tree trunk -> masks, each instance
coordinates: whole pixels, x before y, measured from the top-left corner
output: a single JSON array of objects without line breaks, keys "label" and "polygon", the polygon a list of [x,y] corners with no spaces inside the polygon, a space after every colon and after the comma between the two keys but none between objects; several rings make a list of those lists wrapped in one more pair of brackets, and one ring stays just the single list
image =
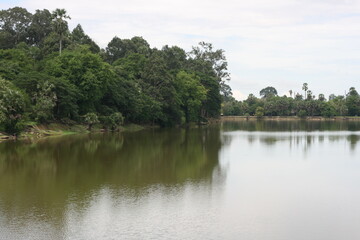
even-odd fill
[{"label": "tree trunk", "polygon": [[60,37],[60,40],[59,53],[61,57],[62,49],[62,37]]}]

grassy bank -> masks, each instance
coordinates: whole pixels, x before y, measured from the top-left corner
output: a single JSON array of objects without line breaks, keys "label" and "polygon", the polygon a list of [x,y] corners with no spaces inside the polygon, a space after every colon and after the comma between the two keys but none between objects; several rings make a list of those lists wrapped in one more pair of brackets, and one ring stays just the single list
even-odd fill
[{"label": "grassy bank", "polygon": [[[96,125],[92,127],[91,131],[89,130],[87,125],[77,124],[73,125],[69,125],[60,123],[42,124],[29,123],[25,129],[18,137],[18,139],[37,138],[60,136],[72,134],[88,133],[93,132],[106,132],[109,130],[103,129],[101,125]],[[137,131],[152,127],[154,126],[145,126],[134,124],[128,124],[119,127],[116,131],[124,132],[131,131]],[[15,137],[0,132],[0,141],[15,139]]]},{"label": "grassy bank", "polygon": [[220,121],[242,121],[253,120],[257,120],[262,119],[260,120],[279,121],[289,121],[294,120],[299,121],[297,120],[316,121],[360,121],[360,117],[344,116],[340,116],[332,117],[328,118],[319,116],[314,116],[301,118],[296,116],[266,116],[259,118],[255,116],[222,116]]}]

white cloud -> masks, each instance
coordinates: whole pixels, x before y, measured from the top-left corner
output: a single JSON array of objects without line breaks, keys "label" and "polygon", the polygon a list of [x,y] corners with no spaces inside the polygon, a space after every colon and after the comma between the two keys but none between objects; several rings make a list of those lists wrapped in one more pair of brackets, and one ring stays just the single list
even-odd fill
[{"label": "white cloud", "polygon": [[[180,46],[187,50],[201,40],[212,42],[215,47],[225,49],[233,79],[230,83],[233,89],[234,94],[246,96],[250,93],[257,93],[264,87],[273,85],[281,92],[286,92],[290,89],[301,91],[302,82],[308,82],[315,94],[322,92],[326,94],[334,93],[341,94],[351,86],[359,87],[360,71],[358,67],[360,60],[360,0],[354,0],[240,0],[204,0],[192,1],[188,0],[178,1],[155,0],[151,1],[137,0],[130,1],[114,0],[91,1],[87,0],[46,0],[22,0],[20,5],[31,11],[46,8],[51,10],[57,8],[66,8],[72,19],[69,26],[73,27],[79,22],[90,36],[103,47],[116,35],[122,38],[129,38],[136,35],[142,35],[153,47],[160,47],[166,44]],[[0,5],[2,7],[11,7],[8,5]]]}]

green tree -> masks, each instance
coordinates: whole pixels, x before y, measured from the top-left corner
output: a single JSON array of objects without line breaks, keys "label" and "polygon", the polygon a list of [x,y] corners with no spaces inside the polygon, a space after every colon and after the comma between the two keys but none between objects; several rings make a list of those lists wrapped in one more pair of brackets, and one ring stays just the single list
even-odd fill
[{"label": "green tree", "polygon": [[204,42],[199,42],[199,46],[193,47],[191,52],[189,53],[190,57],[194,58],[196,60],[201,60],[204,62],[208,62],[214,70],[216,78],[219,83],[220,87],[220,91],[223,95],[228,96],[226,95],[231,95],[231,89],[226,82],[230,80],[230,74],[227,70],[228,65],[225,54],[224,55],[224,50],[220,49],[214,50],[212,44]]},{"label": "green tree", "polygon": [[184,71],[180,71],[176,76],[176,80],[179,97],[181,102],[181,106],[185,114],[185,120],[187,124],[191,121],[199,121],[200,117],[200,110],[202,103],[206,98],[206,91],[205,87],[201,85],[199,77],[194,74],[189,74]]},{"label": "green tree", "polygon": [[106,48],[105,51],[105,59],[110,63],[114,63],[117,59],[125,57],[128,54],[134,53],[138,53],[147,56],[149,56],[151,51],[149,45],[146,40],[145,40],[141,37],[134,37],[131,39],[121,39],[115,36],[109,43]]},{"label": "green tree", "polygon": [[259,107],[256,108],[255,115],[256,117],[260,118],[264,116],[264,108],[259,106]]},{"label": "green tree", "polygon": [[274,87],[268,86],[270,87],[267,87],[261,90],[260,92],[260,96],[262,96],[264,98],[268,98],[273,96],[277,96],[277,94],[278,94],[276,89]]},{"label": "green tree", "polygon": [[34,95],[33,99],[34,103],[33,108],[33,114],[36,121],[43,123],[53,118],[53,110],[56,104],[57,98],[56,94],[54,91],[55,85],[47,81],[44,82],[37,85],[37,91]]},{"label": "green tree", "polygon": [[53,29],[52,24],[52,14],[46,9],[42,10],[36,10],[35,14],[32,16],[32,20],[30,25],[28,29],[29,39],[28,41],[30,45],[34,45],[40,47],[42,47],[44,43],[45,38],[51,33]]},{"label": "green tree", "polygon": [[323,94],[319,94],[318,98],[320,102],[321,101],[326,101],[325,95]]},{"label": "green tree", "polygon": [[99,123],[99,120],[97,114],[92,112],[93,113],[88,113],[84,115],[84,121],[88,126],[88,130],[91,131],[93,125]]},{"label": "green tree", "polygon": [[59,40],[59,53],[61,56],[62,52],[63,44],[63,40],[68,31],[68,24],[66,20],[67,19],[72,19],[66,14],[66,10],[64,9],[55,9],[52,13],[52,20],[54,32],[55,32],[58,34]]},{"label": "green tree", "polygon": [[32,14],[28,12],[25,8],[18,7],[14,7],[7,10],[0,10],[0,49],[6,49],[15,47],[18,43],[23,42],[27,42],[28,38],[28,29],[31,23]]},{"label": "green tree", "polygon": [[5,132],[16,136],[20,133],[21,129],[21,120],[23,119],[25,110],[26,102],[26,97],[24,93],[23,93],[10,82],[0,78],[0,109],[2,122],[1,123],[4,127]]},{"label": "green tree", "polygon": [[[112,81],[116,76],[110,65],[102,61],[101,57],[99,55],[91,53],[87,48],[80,47],[71,51],[65,50],[62,55],[49,60],[46,64],[46,70],[49,75],[58,78],[62,78],[68,87],[75,90],[77,92],[76,101],[81,114],[95,111],[101,108],[100,101],[104,97],[110,81]],[[60,97],[58,92],[56,96]]]},{"label": "green tree", "polygon": [[356,116],[360,115],[360,97],[358,93],[354,87],[351,87],[348,94],[347,93],[346,101],[346,105],[348,110],[348,114],[351,116]]},{"label": "green tree", "polygon": [[123,115],[119,112],[115,112],[110,115],[111,116],[102,117],[102,123],[104,124],[105,128],[110,129],[112,131],[114,131],[118,129],[120,125],[122,125],[124,123],[124,119]]},{"label": "green tree", "polygon": [[307,95],[306,95],[308,88],[308,84],[307,83],[303,83],[302,89],[305,93],[305,99],[307,99]]},{"label": "green tree", "polygon": [[71,37],[72,43],[80,45],[88,45],[90,49],[93,53],[99,53],[100,51],[100,47],[87,35],[85,33],[80,24],[78,24],[73,30],[71,34]]}]

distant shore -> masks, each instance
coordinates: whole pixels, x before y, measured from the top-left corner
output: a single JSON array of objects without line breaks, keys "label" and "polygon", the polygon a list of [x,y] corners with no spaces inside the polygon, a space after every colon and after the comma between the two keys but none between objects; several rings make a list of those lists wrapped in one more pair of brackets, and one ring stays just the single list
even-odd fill
[{"label": "distant shore", "polygon": [[239,121],[256,120],[277,121],[290,121],[292,120],[297,121],[301,120],[312,121],[360,121],[360,117],[356,116],[339,116],[327,118],[328,117],[315,116],[311,116],[302,118],[295,116],[269,116],[259,117],[261,118],[254,116],[221,116],[221,121]]}]

